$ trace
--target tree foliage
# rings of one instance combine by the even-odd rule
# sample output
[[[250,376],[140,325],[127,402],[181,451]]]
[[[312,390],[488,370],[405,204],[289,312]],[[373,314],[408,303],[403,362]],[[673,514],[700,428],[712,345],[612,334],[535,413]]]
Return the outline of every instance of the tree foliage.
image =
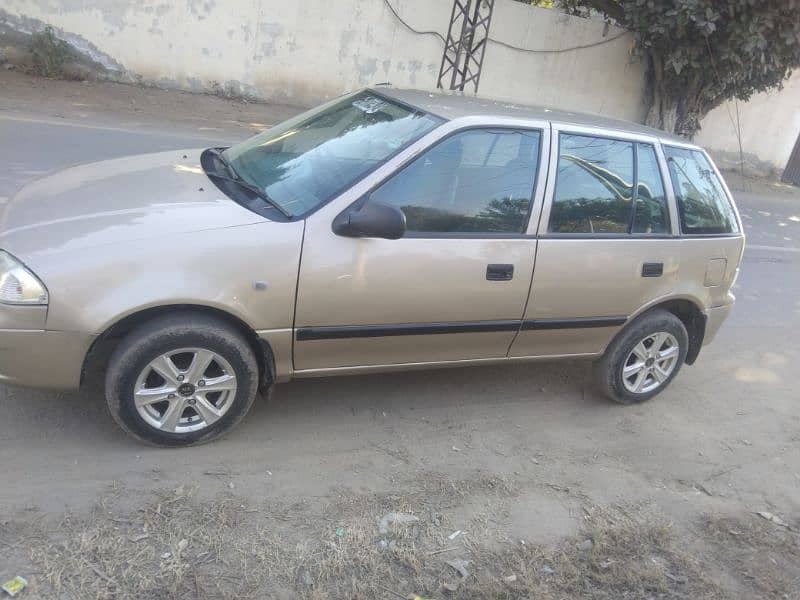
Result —
[[[730,99],[748,100],[754,93],[779,88],[794,68],[800,66],[800,0],[558,0],[558,4],[572,14],[585,14],[594,11],[633,33],[637,51],[648,61],[647,124],[691,137],[699,130],[700,121],[709,111]]]

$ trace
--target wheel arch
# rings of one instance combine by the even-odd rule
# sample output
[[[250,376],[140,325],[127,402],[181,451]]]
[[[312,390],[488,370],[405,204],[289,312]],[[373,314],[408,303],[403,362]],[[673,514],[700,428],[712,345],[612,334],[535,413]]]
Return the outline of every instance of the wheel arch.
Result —
[[[254,329],[239,317],[225,310],[207,305],[185,304],[168,304],[142,308],[126,315],[109,325],[92,343],[84,358],[81,374],[81,383],[93,367],[104,367],[112,351],[125,335],[136,328],[156,318],[169,314],[183,315],[190,314],[202,314],[216,317],[225,322],[242,334],[255,354],[259,367],[260,387],[268,387],[275,379],[275,360],[272,348],[268,342],[257,335]]]
[[[661,298],[641,308],[629,318],[628,323],[648,312],[657,309],[665,310],[673,314],[682,321],[687,331],[689,342],[685,363],[691,366],[696,360],[702,347],[706,328],[706,315],[702,308],[702,304],[698,299],[688,296],[676,296],[667,298]]]

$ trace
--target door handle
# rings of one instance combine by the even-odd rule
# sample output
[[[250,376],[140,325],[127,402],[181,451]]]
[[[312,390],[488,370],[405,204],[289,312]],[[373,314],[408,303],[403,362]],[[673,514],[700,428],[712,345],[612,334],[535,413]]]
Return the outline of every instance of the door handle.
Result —
[[[514,265],[512,264],[488,264],[486,271],[486,279],[490,281],[509,281],[513,279]]]
[[[663,272],[663,262],[645,262],[642,267],[642,277],[658,277],[662,276]]]

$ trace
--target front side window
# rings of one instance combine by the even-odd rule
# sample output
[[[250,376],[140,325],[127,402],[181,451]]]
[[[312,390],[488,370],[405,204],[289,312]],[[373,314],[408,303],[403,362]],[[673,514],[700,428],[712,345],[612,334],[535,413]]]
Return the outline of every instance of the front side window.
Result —
[[[441,141],[384,183],[372,193],[371,198],[400,208],[406,216],[408,231],[422,233],[523,233],[526,229],[536,176],[540,149],[540,132],[532,130],[490,129],[474,129],[457,133]]]
[[[702,151],[665,146],[664,150],[668,160],[670,175],[679,210],[682,234],[717,234],[736,233],[739,229],[733,208],[717,176],[707,158]]]
[[[258,188],[291,215],[302,215],[321,205],[349,187],[390,157],[440,124],[443,119],[394,102],[369,92],[363,92],[305,113],[228,149],[224,154],[239,177]]]

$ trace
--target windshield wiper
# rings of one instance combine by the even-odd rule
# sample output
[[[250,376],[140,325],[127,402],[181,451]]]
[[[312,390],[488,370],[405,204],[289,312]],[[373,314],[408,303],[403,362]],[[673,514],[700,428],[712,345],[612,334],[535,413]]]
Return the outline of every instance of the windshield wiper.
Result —
[[[283,207],[269,197],[266,193],[256,186],[244,180],[238,175],[228,159],[223,154],[223,152],[216,148],[210,148],[209,152],[213,154],[226,168],[232,176],[228,176],[217,173],[206,171],[206,175],[219,179],[233,183],[246,190],[252,193],[272,206],[287,218],[291,219],[293,215]]]
[[[232,178],[238,179],[242,179],[235,170],[232,165],[229,159],[224,156],[224,149],[216,148],[209,148],[208,151],[220,161],[229,173]]]

